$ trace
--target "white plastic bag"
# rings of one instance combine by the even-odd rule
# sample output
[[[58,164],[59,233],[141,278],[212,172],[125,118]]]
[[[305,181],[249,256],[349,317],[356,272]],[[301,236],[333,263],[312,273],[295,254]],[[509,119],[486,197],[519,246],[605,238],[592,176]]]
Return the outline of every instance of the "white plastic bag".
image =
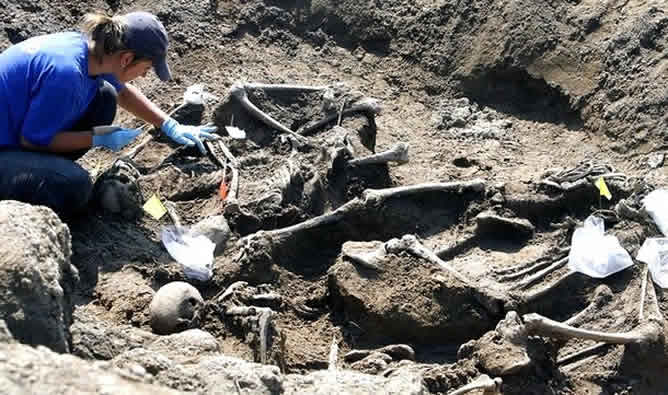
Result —
[[[636,259],[647,264],[653,280],[656,283],[663,288],[668,288],[668,238],[648,238],[644,243],[638,252]]]
[[[187,228],[173,226],[169,226],[163,229],[161,236],[163,244],[171,256],[179,263],[183,266],[186,277],[202,281],[208,281],[212,275],[213,260],[215,244],[209,240],[206,236],[191,234]]]
[[[568,261],[568,265],[571,270],[596,278],[604,278],[620,271],[632,265],[633,261],[628,253],[620,244],[618,240],[615,236],[604,234],[604,222],[602,218],[592,215],[585,220],[584,226],[576,229],[573,235],[571,247]]]
[[[184,104],[189,104],[202,105],[208,102],[219,101],[218,97],[207,92],[206,91],[203,84],[195,84],[188,87],[185,92],[183,98]]]
[[[644,208],[654,221],[664,236],[668,237],[668,189],[659,189],[648,194],[643,200]]]

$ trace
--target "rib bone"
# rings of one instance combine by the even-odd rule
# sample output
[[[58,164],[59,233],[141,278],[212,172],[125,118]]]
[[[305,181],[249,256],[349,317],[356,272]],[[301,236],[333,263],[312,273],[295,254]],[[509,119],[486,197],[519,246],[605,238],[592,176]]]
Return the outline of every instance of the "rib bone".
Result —
[[[462,387],[455,391],[449,393],[448,395],[460,395],[468,393],[473,391],[482,390],[484,395],[489,395],[496,394],[500,393],[502,384],[502,379],[498,377],[493,379],[492,379],[487,375],[481,375],[472,382]]]
[[[400,164],[404,164],[409,162],[408,150],[409,146],[405,143],[401,142],[394,145],[390,150],[365,157],[356,159],[350,161],[349,164],[359,166],[373,164],[381,164],[389,162],[396,162]]]

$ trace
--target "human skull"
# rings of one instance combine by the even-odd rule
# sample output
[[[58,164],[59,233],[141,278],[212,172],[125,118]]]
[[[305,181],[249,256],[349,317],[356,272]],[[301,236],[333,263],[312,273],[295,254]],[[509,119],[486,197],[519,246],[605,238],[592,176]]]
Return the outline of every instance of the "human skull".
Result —
[[[153,298],[149,306],[151,327],[156,334],[164,335],[182,331],[199,325],[199,313],[203,303],[203,299],[198,290],[191,285],[185,282],[176,281],[167,284],[160,288]]]
[[[95,183],[94,192],[94,198],[104,211],[114,214],[119,214],[128,219],[136,218],[141,212],[141,204],[143,200],[139,187],[138,180],[141,175],[137,169],[129,163],[119,159],[113,164],[111,168],[102,174]]]

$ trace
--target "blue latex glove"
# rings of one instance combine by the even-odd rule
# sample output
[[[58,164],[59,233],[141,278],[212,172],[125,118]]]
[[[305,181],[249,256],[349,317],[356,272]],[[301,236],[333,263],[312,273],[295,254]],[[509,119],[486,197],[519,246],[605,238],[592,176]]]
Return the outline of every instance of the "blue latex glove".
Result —
[[[196,145],[204,156],[206,152],[203,142],[207,140],[212,140],[220,138],[220,137],[212,133],[218,129],[214,126],[196,126],[182,125],[172,118],[168,118],[161,126],[161,130],[170,138],[177,143],[189,146]]]
[[[129,129],[118,127],[107,127],[107,130],[101,131],[99,130],[103,128],[98,128],[98,130],[94,130],[92,145],[93,147],[102,146],[114,151],[118,151],[134,140],[142,131],[139,129]]]

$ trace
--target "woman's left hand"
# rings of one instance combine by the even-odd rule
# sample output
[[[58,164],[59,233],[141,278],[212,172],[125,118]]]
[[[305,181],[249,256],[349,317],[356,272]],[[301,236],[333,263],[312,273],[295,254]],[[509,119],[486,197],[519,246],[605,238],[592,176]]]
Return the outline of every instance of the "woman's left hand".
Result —
[[[213,133],[218,130],[216,126],[198,126],[182,125],[177,121],[172,118],[168,118],[161,126],[162,131],[175,142],[188,146],[196,145],[204,156],[206,152],[203,142],[207,140],[214,140],[221,137]]]

